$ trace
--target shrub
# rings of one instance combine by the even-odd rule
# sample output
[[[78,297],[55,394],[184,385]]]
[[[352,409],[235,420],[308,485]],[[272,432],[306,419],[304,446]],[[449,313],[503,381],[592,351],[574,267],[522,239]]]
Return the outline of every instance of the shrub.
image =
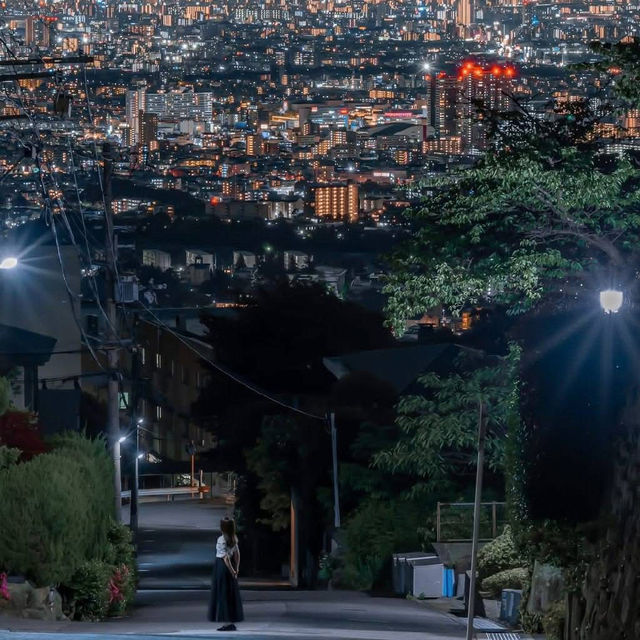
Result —
[[[503,533],[499,536],[484,546],[478,553],[478,572],[481,579],[486,578],[500,572],[510,569],[521,567],[525,563],[518,553],[513,538],[510,527],[506,525]]]
[[[21,453],[20,449],[15,448],[11,448],[4,445],[0,445],[0,470],[7,468],[17,463],[20,457]]]
[[[107,553],[105,555],[105,561],[112,566],[112,574],[109,584],[110,598],[109,615],[120,615],[125,612],[132,602],[135,596],[137,578],[136,571],[136,566],[131,530],[123,524],[112,522],[108,535]]]
[[[95,621],[103,619],[107,615],[110,605],[110,591],[109,586],[113,573],[113,566],[98,560],[93,560],[83,564],[76,570],[66,586],[70,593],[68,605],[68,615],[72,618],[78,620],[88,620]]]
[[[549,608],[542,616],[542,627],[547,640],[560,640],[563,638],[566,612],[564,600],[551,604]]]
[[[59,438],[56,449],[26,462],[0,470],[0,567],[26,576],[38,586],[67,582],[85,562],[94,559],[102,560],[107,548],[107,538],[113,510],[112,467],[102,441],[90,441],[77,435]]]
[[[416,551],[420,545],[418,534],[418,511],[412,503],[407,501],[390,502],[380,500],[368,499],[353,515],[348,522],[345,531],[345,545],[344,564],[342,570],[336,572],[336,581],[340,586],[357,589],[367,590],[380,586],[388,586],[391,576],[391,561],[393,553],[405,551]]]
[[[501,593],[503,589],[522,589],[528,578],[528,570],[525,568],[512,568],[497,573],[489,577],[485,578],[482,582],[482,590],[488,592],[494,597],[500,597]]]
[[[39,456],[28,462],[10,467],[0,472],[0,565],[9,571],[25,575],[39,585],[47,585],[62,582],[69,578],[82,563],[89,558],[92,550],[87,543],[87,533],[93,526],[88,516],[90,506],[88,493],[83,483],[80,464],[68,457],[52,453]]]
[[[21,460],[28,460],[49,450],[42,438],[40,424],[39,426],[37,415],[28,411],[22,411],[13,409],[0,414],[0,443],[10,447],[19,449],[21,452]],[[4,379],[0,377],[0,385]]]
[[[124,613],[132,602],[135,595],[135,583],[133,570],[128,566],[124,564],[112,568],[112,572],[108,583],[109,599],[109,603],[108,614],[112,616],[120,615]]]
[[[131,530],[126,525],[111,521],[107,536],[108,544],[104,559],[108,563],[114,565],[119,565],[124,564],[130,567],[135,567],[135,552],[133,547]]]

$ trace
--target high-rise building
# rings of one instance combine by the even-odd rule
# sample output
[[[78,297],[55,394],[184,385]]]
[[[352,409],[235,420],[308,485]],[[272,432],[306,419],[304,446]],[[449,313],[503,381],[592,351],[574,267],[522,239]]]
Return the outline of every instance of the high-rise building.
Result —
[[[456,22],[458,26],[467,29],[472,24],[473,20],[472,12],[473,10],[472,0],[456,0]]]
[[[429,94],[428,113],[429,124],[433,127],[437,137],[455,135],[459,132],[458,108],[460,89],[458,78],[444,74],[440,74],[432,79],[431,90]]]
[[[262,155],[264,146],[263,143],[263,139],[261,135],[257,135],[247,135],[246,140],[246,152],[248,156],[257,156]]]
[[[458,115],[463,149],[472,152],[485,151],[487,142],[486,128],[481,117],[484,110],[496,113],[504,113],[512,109],[514,105],[511,97],[515,72],[514,67],[495,64],[486,66],[470,61],[464,64],[458,74],[459,91],[458,100]]]
[[[138,118],[139,120],[138,143],[142,145],[148,146],[149,150],[153,150],[157,145],[158,121],[158,115],[141,111],[140,110]]]
[[[315,212],[318,217],[329,218],[336,220],[341,220],[354,221],[358,218],[359,204],[359,192],[357,184],[350,182],[345,183],[316,186],[314,199],[315,205]]]
[[[140,112],[146,110],[146,88],[144,85],[127,91],[125,97],[125,110],[126,120],[131,130],[133,138],[133,145],[139,141],[140,121]]]
[[[36,43],[36,36],[35,31],[34,16],[30,16],[25,19],[25,45],[29,47]]]

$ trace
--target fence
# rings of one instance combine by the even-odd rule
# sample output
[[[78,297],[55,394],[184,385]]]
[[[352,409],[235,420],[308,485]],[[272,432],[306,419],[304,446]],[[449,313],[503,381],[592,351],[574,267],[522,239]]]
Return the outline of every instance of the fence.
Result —
[[[473,515],[474,503],[459,502],[455,503],[444,503],[438,502],[436,517],[436,536],[437,542],[471,542],[473,526]],[[480,531],[479,536],[480,540],[490,540],[501,534],[506,523],[506,502],[486,502],[481,504],[480,515]]]

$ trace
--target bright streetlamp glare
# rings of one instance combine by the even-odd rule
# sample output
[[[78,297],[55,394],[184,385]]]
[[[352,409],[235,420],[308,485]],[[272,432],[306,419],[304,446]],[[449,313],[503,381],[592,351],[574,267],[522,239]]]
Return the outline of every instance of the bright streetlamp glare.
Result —
[[[424,71],[429,71],[431,67],[431,64],[428,62],[424,62],[422,66]]]
[[[17,258],[13,257],[7,257],[1,260],[0,263],[0,269],[6,269],[4,270],[16,268],[15,267],[17,266],[18,262]]]
[[[118,440],[119,443],[123,443],[127,438],[127,436],[121,436]]]
[[[609,314],[612,313],[617,313],[620,309],[623,303],[623,292],[611,289],[600,292],[600,304],[605,313]]]
[[[138,459],[142,459],[144,455],[143,453],[139,453],[137,457]]]

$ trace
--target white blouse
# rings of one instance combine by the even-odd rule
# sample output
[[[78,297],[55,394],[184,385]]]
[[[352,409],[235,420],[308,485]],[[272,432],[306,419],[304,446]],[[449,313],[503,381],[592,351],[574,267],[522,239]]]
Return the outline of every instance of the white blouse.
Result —
[[[224,558],[226,554],[231,558],[238,548],[237,544],[232,546],[233,547],[228,547],[225,537],[222,535],[217,539],[216,548],[216,558]]]

